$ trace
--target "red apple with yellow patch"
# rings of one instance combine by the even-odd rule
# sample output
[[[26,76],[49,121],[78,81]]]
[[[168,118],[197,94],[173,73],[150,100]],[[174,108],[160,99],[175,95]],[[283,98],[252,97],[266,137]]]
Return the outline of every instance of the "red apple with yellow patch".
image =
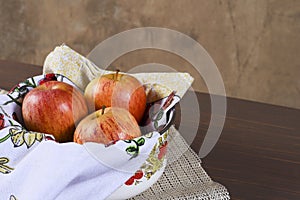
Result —
[[[80,121],[80,122],[76,128],[74,135],[74,142],[81,144],[88,142],[94,142],[103,144],[107,145],[115,142],[119,140],[123,140],[132,139],[141,136],[141,132],[139,126],[131,113],[127,110],[123,108],[113,107],[108,107],[110,108],[101,109],[94,112],[89,115]]]
[[[61,142],[68,142],[73,141],[73,134],[75,130],[75,126],[78,124],[81,119],[88,115],[88,108],[84,96],[81,91],[70,85],[66,83],[58,81],[48,81],[38,86],[27,93],[23,101],[22,106],[22,114],[25,126],[28,130],[51,134],[55,137],[56,141]]]
[[[102,108],[102,106],[111,107],[120,107],[128,110],[135,118],[138,123],[140,122],[144,114],[146,106],[146,94],[144,86],[134,77],[128,74],[122,74],[117,71],[116,73],[106,74],[96,78],[90,82],[87,86],[85,90],[85,96],[87,100],[90,111],[98,110]]]

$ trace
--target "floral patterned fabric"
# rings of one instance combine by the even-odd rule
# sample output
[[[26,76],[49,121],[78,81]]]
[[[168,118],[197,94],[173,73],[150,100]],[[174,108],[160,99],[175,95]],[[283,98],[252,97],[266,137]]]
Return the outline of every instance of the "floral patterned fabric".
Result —
[[[21,83],[11,90],[8,94],[0,95],[0,135],[0,199],[104,199],[122,185],[139,185],[142,179],[149,179],[161,166],[166,153],[169,130],[161,135],[156,131],[130,141],[120,141],[108,147],[99,144],[91,143],[80,145],[73,143],[60,144],[55,142],[53,137],[46,134],[27,131],[22,125],[22,119],[20,108],[24,95],[31,89],[45,81],[54,79],[72,84],[83,90],[89,81],[95,77],[110,72],[101,69],[87,59],[65,45],[57,46],[46,58],[43,69],[43,75],[31,78]],[[140,73],[133,75],[144,84],[147,90],[147,101],[152,102],[167,96],[171,91],[176,90],[178,97],[182,97],[194,80],[188,73]],[[157,126],[161,123],[158,122],[165,113],[156,116],[154,121]]]
[[[0,94],[0,195],[1,199],[94,199],[104,199],[129,179],[139,168],[146,160],[152,149],[160,135],[158,132],[152,132],[133,140],[123,141],[119,141],[112,145],[107,147],[100,144],[94,144],[80,145],[72,142],[63,144],[57,143],[52,135],[36,132],[26,130],[23,125],[21,110],[22,101],[27,92],[46,81],[55,80],[65,82],[77,87],[74,83],[64,76],[59,74],[47,74],[30,78],[16,85],[13,89],[6,94]],[[97,148],[98,155],[105,154],[115,159],[111,162],[104,162],[96,158],[90,150],[88,145],[92,145]],[[117,165],[115,165],[115,161],[118,161]]]

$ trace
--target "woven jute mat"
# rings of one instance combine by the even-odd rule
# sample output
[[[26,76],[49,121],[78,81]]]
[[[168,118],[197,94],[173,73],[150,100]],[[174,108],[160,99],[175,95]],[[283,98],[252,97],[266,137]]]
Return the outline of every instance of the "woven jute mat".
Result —
[[[178,131],[174,127],[170,127],[169,142],[167,157],[168,163],[163,174],[157,182],[151,187],[147,190],[141,194],[131,199],[137,200],[146,199],[190,199],[209,200],[213,199],[220,200],[225,200],[230,199],[229,193],[226,188],[222,185],[218,183],[213,181],[201,166],[201,161],[198,155],[192,150]]]

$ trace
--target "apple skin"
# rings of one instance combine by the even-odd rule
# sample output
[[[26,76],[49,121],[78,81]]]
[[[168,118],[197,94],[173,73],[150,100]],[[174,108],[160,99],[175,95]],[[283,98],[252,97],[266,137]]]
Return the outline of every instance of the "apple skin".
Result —
[[[144,86],[134,77],[130,75],[126,74],[121,74],[117,72],[115,73],[103,75],[92,80],[87,86],[85,90],[85,94],[90,111],[98,110],[102,108],[103,105],[107,107],[119,107],[127,109],[135,118],[138,123],[140,122],[144,114],[146,106],[146,94]]]
[[[76,126],[82,118],[88,115],[88,108],[84,96],[81,91],[70,85],[66,83],[57,81],[48,81],[38,86],[27,93],[23,101],[22,106],[22,114],[25,126],[28,130],[51,134],[54,136],[57,142],[69,142],[73,141],[73,135]]]
[[[127,140],[135,138],[141,136],[141,132],[139,126],[131,113],[127,110],[123,108],[114,107],[110,107],[103,110],[98,110],[94,112],[82,119],[76,128],[74,135],[74,142],[81,144],[88,142],[94,142],[103,144],[107,145],[115,142],[119,140]]]

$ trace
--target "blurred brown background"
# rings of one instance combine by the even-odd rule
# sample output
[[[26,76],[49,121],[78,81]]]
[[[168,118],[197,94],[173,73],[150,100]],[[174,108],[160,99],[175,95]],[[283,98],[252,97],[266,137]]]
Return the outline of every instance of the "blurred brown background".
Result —
[[[227,95],[235,97],[291,107],[300,108],[300,0],[178,0],[150,0],[146,1],[134,0],[125,1],[93,0],[53,0],[49,1],[27,0],[0,0],[0,59],[5,59],[41,65],[49,52],[53,50],[55,46],[65,43],[81,54],[86,55],[100,42],[113,35],[132,28],[150,26],[167,28],[179,31],[195,39],[206,49],[217,65],[223,78]],[[126,70],[133,66],[151,62],[161,63],[175,68],[179,71],[187,71],[194,74],[192,68],[188,62],[170,53],[154,50],[143,50],[127,54],[114,62],[114,66],[121,66]],[[207,91],[206,86],[198,75],[193,86],[198,91]]]

